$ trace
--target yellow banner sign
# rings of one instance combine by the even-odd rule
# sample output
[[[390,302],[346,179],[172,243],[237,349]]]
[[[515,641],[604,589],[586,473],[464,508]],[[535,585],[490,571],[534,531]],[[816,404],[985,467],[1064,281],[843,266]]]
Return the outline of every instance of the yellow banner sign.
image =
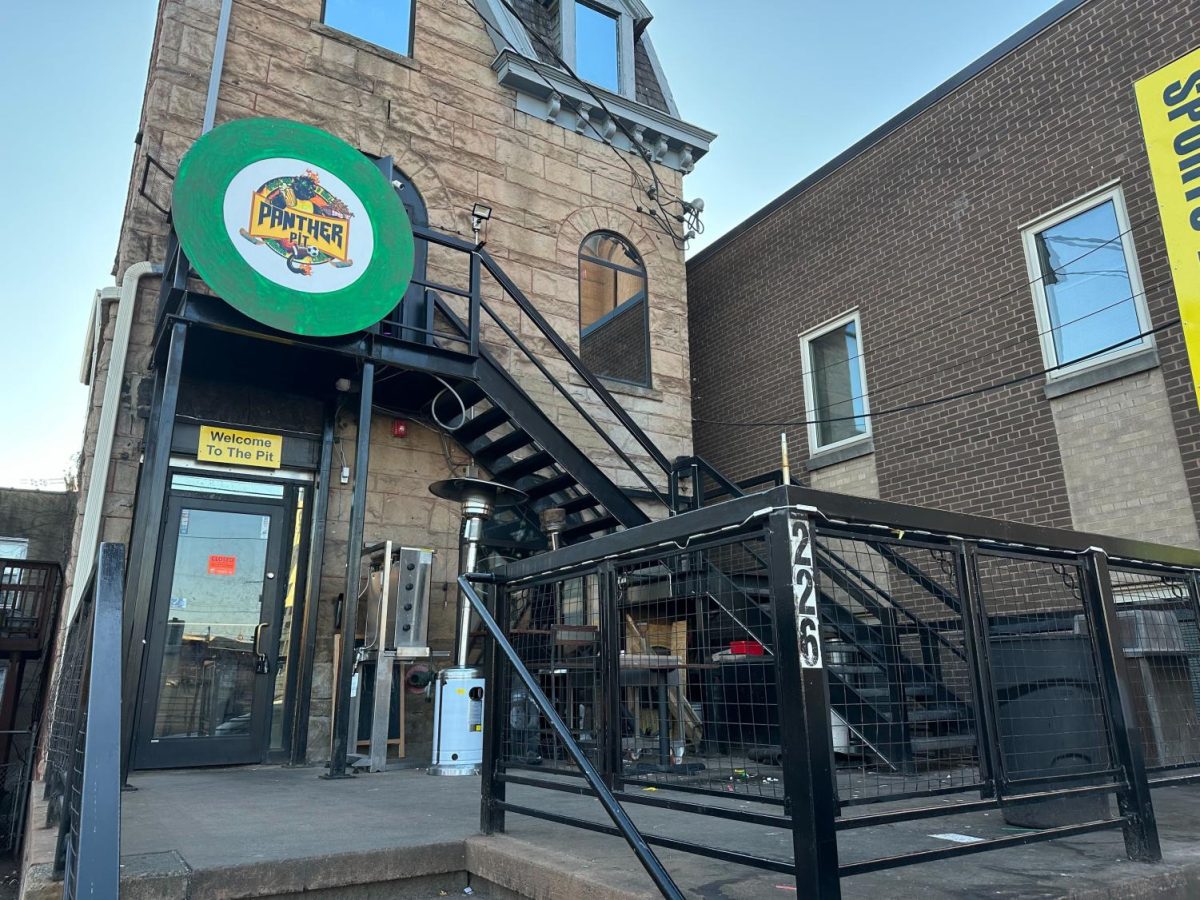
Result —
[[[298,247],[318,251],[343,262],[348,259],[349,219],[320,215],[311,201],[295,201],[295,205],[277,205],[263,192],[255,192],[252,197],[250,224],[247,234],[251,238],[281,242],[290,247]]]
[[[197,450],[197,461],[234,465],[238,465],[277,469],[281,467],[282,445],[282,435],[236,430],[217,426],[201,425]]]
[[[1200,396],[1200,48],[1136,82],[1135,89],[1184,334],[1189,354],[1193,383]]]

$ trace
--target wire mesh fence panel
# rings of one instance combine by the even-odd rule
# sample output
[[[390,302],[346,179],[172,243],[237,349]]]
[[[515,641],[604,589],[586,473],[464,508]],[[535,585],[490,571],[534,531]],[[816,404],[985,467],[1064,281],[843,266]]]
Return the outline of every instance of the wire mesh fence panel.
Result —
[[[844,806],[971,789],[980,784],[974,702],[953,550],[916,541],[859,535],[827,529],[818,531],[816,557],[825,664],[833,721],[833,747],[839,800]]]
[[[1102,695],[1100,675],[1083,598],[1083,572],[1075,560],[996,554],[981,551],[978,557],[978,577],[986,653],[989,663],[1000,760],[1007,795],[1095,780],[1113,782],[1114,754]],[[1108,816],[1110,800],[1106,795],[1060,801],[1058,810],[1030,804],[1020,821],[1012,811],[1005,813],[1009,823],[1037,827]]]
[[[33,757],[34,735],[33,731],[1,731],[0,736],[0,779],[0,852],[13,852],[20,846],[30,787],[30,780]]]
[[[689,791],[736,795],[771,801],[782,801],[779,680],[775,660],[767,543],[760,534],[742,538],[715,541],[661,555],[619,564],[616,569],[620,640],[618,663],[618,701],[620,710],[623,776],[629,782],[667,785]]]
[[[1200,638],[1191,578],[1187,575],[1111,566],[1109,570],[1117,613],[1119,644],[1126,664],[1136,723],[1141,736],[1143,753],[1148,771],[1164,771],[1200,765]]]
[[[45,797],[49,802],[47,808],[47,825],[57,824],[61,815],[64,795],[71,771],[81,713],[81,690],[91,628],[91,602],[81,603],[69,627],[53,695],[53,706],[47,743],[45,785]]]
[[[601,676],[599,575],[594,571],[567,578],[545,582],[509,592],[506,634],[526,668],[532,673],[577,742],[595,765],[600,766],[597,720],[598,683]],[[510,767],[537,767],[546,771],[575,771],[562,742],[540,713],[524,685],[504,667],[505,683],[501,689],[502,703],[506,703],[507,715],[503,716],[504,735],[501,746],[501,764]]]

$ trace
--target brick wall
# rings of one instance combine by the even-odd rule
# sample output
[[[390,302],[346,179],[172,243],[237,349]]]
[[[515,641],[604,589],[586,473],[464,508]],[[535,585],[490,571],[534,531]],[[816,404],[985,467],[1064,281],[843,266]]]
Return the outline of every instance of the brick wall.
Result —
[[[985,386],[1043,368],[1020,232],[1021,226],[1111,180],[1123,187],[1153,326],[1175,319],[1177,311],[1132,89],[1134,80],[1192,49],[1200,32],[1198,0],[1091,0],[746,231],[688,267],[697,451],[736,477],[777,468],[777,427],[725,425],[718,422],[787,422],[805,419],[798,334],[834,316],[859,308],[871,406],[878,411]],[[1065,473],[1052,405],[1038,379],[930,408],[874,418],[875,463],[882,498],[1055,526],[1072,526],[1071,478]],[[1183,476],[1167,461],[1151,477],[1185,478],[1193,520],[1200,497],[1200,418],[1178,329],[1158,335],[1166,434],[1179,446]],[[1121,489],[1120,475],[1107,470],[1103,455],[1079,460],[1090,476]],[[808,436],[803,424],[786,428],[795,454],[803,460]],[[1111,520],[1117,533],[1141,532],[1140,513]],[[1156,537],[1183,542],[1195,539],[1195,521]],[[1161,457],[1150,453],[1136,458],[1137,466],[1153,467]]]

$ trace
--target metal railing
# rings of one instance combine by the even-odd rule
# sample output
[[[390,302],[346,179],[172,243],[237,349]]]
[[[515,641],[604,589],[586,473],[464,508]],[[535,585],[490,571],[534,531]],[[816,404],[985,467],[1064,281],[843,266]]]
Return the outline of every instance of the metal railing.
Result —
[[[714,816],[724,822],[719,840],[704,842],[666,835],[691,831],[683,820],[641,834],[645,842],[794,876],[802,893],[838,897],[840,877],[1108,829],[1121,829],[1130,859],[1160,858],[1150,787],[1200,775],[1200,632],[1197,628],[1198,552],[944,513],[782,486],[504,566],[493,574],[493,613],[507,651],[494,657],[488,680],[483,816],[486,830],[503,830],[506,811],[613,834],[614,826],[590,819],[579,797],[604,797],[576,759],[581,751],[615,802],[658,809],[657,816]],[[903,854],[864,857],[863,842],[838,845],[842,833],[946,816],[969,817],[973,841],[949,844],[924,835]],[[776,843],[739,830],[768,825]],[[522,791],[522,803],[511,802],[508,787]]]
[[[41,649],[49,636],[61,589],[62,573],[58,563],[10,559],[0,559],[0,651],[35,651]]]
[[[425,248],[427,271],[437,275],[415,275],[403,303],[362,336],[319,342],[320,347],[334,352],[374,353],[373,342],[382,339],[415,344],[428,351],[477,357],[480,353],[485,328],[503,335],[524,361],[537,370],[551,390],[565,399],[593,435],[614,453],[642,485],[658,500],[667,505],[671,464],[653,441],[524,293],[487,249],[451,234],[420,226],[413,228],[414,239]],[[189,262],[172,229],[169,239],[158,304],[159,324],[179,313],[191,273]],[[551,370],[547,358],[562,371],[574,376],[591,397],[590,411]],[[627,436],[627,447],[613,435],[614,427],[599,422],[594,414],[602,409],[615,421],[615,430]],[[637,446],[650,462],[649,472],[631,458],[628,447]],[[485,294],[505,301],[504,307],[488,303]],[[405,305],[420,304],[418,312],[405,311]],[[294,337],[295,343],[306,343],[304,338]]]
[[[101,543],[93,572],[69,627],[50,726],[46,776],[49,825],[59,824],[54,872],[64,878],[64,899],[81,896],[114,897],[119,896],[121,664],[120,655],[125,546],[115,543]]]

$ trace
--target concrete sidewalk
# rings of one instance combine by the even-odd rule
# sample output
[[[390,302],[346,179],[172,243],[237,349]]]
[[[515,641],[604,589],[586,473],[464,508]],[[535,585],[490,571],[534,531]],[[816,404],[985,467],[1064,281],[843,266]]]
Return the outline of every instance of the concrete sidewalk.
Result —
[[[248,768],[139,773],[130,780],[138,790],[123,794],[122,847],[123,897],[192,900],[244,897],[281,898],[306,892],[323,900],[453,896],[470,884],[476,896],[592,899],[658,896],[623,840],[510,814],[505,836],[480,836],[478,778],[431,778],[421,770],[403,770],[339,781],[319,780],[320,769]],[[1175,787],[1154,793],[1165,860],[1156,866],[1128,862],[1119,830],[868,874],[842,880],[846,898],[934,900],[979,897],[1200,897],[1200,787]],[[839,844],[843,862],[948,845],[942,834],[988,837],[1015,833],[997,812],[963,815],[843,832]],[[790,858],[790,835],[785,831],[645,807],[629,807],[643,830],[780,859]],[[689,897],[738,899],[796,896],[790,877],[664,850],[659,856]],[[510,800],[602,822],[603,814],[593,799],[510,785]],[[61,886],[47,882],[49,859],[42,858],[24,896],[38,900],[61,894]]]

